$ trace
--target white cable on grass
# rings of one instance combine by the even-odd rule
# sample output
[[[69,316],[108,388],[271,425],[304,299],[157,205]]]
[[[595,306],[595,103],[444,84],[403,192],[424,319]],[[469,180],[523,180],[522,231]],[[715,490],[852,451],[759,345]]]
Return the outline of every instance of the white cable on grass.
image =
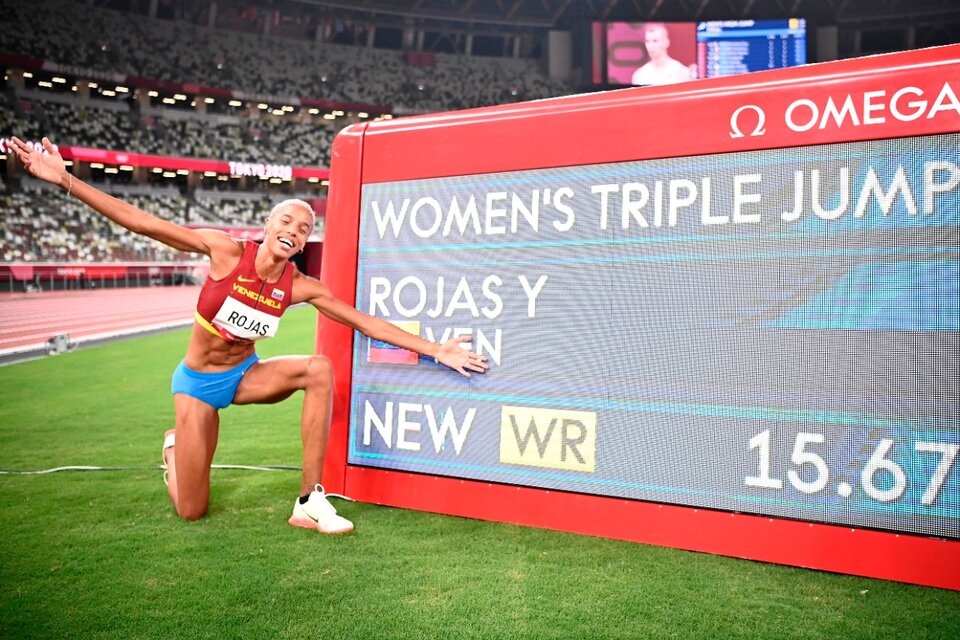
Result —
[[[154,467],[114,467],[92,466],[78,466],[64,466],[47,469],[33,470],[0,469],[0,475],[38,475],[64,471],[146,471],[163,470],[164,466]],[[236,465],[224,464],[212,464],[211,469],[236,469],[265,471],[288,470],[300,471],[302,467],[294,466],[285,466],[279,465],[271,466]]]
[[[40,475],[66,471],[146,471],[165,470],[165,465],[154,467],[118,467],[84,466],[78,465],[74,466],[64,466],[38,470],[24,470],[0,469],[0,475]],[[302,467],[296,466],[274,465],[259,466],[251,465],[213,464],[211,469],[225,469],[267,471],[280,471],[284,470],[301,471]],[[337,498],[352,502],[353,499],[341,494],[326,493],[327,497]]]
[[[48,469],[38,470],[10,470],[4,469],[0,470],[0,474],[9,475],[37,475],[46,474],[63,471],[83,471],[106,470],[145,470],[148,468],[134,467],[110,467],[78,466],[63,466]]]
[[[211,469],[231,469],[254,470],[268,471],[281,470],[291,470],[302,471],[302,468],[298,466],[282,466],[284,465],[268,466],[240,465],[223,464],[212,464]]]

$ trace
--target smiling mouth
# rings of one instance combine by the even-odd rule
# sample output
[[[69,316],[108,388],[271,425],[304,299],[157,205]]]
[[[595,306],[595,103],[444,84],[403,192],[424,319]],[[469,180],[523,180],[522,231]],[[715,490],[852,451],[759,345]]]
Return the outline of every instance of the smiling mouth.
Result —
[[[284,238],[278,238],[278,241],[285,246],[289,248],[294,248],[294,244],[289,240]]]

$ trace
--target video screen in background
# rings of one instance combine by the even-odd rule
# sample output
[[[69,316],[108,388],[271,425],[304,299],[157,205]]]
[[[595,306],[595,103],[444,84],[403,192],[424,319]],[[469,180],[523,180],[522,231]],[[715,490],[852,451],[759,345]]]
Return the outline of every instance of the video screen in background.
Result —
[[[591,23],[592,65],[590,79],[594,85],[664,85],[700,78],[719,77],[801,65],[807,62],[806,21],[800,17],[778,20],[735,20],[699,22],[631,22]]]
[[[606,25],[607,83],[623,85],[661,85],[687,81],[696,77],[697,61],[696,22],[679,22],[667,23],[659,22],[637,23],[613,22]]]
[[[806,63],[806,24],[804,19],[793,18],[782,20],[749,20],[700,22],[696,28],[698,77],[705,78],[728,76],[757,71],[797,66]]]

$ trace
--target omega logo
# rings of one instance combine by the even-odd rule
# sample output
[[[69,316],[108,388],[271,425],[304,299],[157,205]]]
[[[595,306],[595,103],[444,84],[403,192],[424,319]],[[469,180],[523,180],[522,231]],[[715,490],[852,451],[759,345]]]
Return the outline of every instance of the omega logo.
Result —
[[[741,138],[745,136],[740,127],[740,115],[749,109],[757,114],[757,122],[755,127],[749,135],[752,137],[765,135],[766,131],[764,128],[765,120],[765,112],[759,107],[755,105],[743,105],[734,111],[730,119],[730,138]]]

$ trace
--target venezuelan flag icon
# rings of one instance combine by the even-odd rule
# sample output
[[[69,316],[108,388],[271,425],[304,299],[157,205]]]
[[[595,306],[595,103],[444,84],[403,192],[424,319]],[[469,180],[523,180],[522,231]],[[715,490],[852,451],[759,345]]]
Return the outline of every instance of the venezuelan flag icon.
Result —
[[[417,366],[419,362],[419,354],[413,351],[406,350],[384,342],[370,339],[367,358],[368,363]],[[391,323],[409,333],[420,336],[420,321],[398,321]]]

